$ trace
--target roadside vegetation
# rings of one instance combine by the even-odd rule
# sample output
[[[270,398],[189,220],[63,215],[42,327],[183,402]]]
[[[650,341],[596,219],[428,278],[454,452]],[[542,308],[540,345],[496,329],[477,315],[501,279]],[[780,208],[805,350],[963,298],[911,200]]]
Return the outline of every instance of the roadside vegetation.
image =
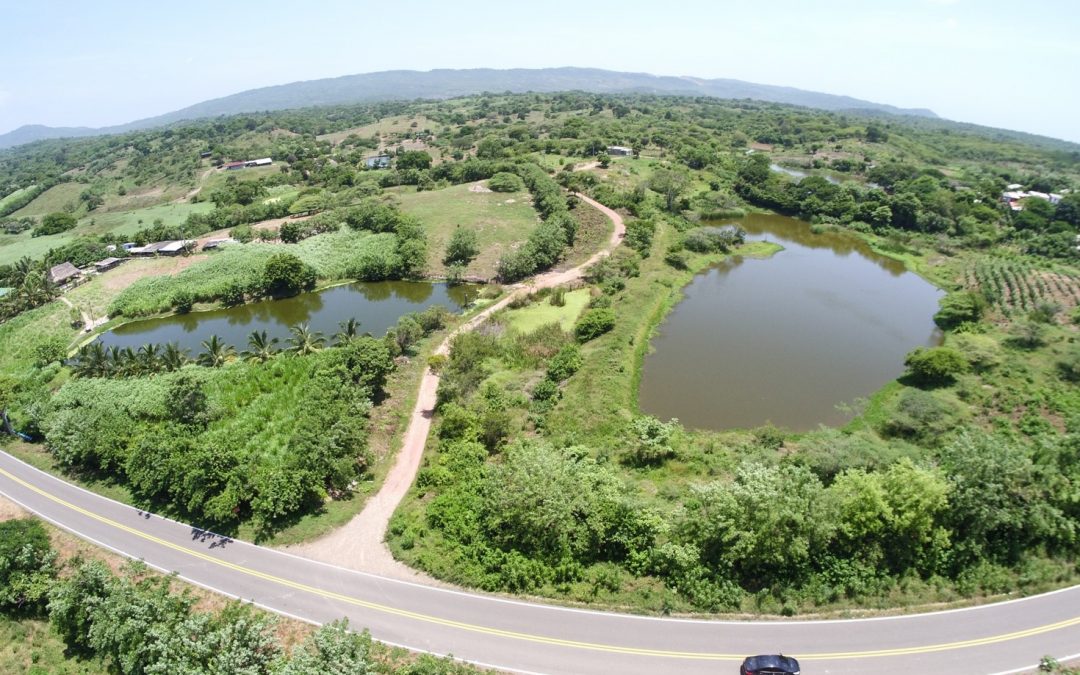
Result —
[[[411,655],[373,641],[366,632],[354,633],[343,619],[317,629],[300,621],[280,618],[245,603],[225,601],[206,591],[151,571],[144,565],[106,554],[33,518],[17,518],[5,501],[0,526],[0,636],[7,638],[0,653],[0,670],[38,675],[54,674],[233,673],[296,675],[333,672],[350,673],[461,675],[479,671],[464,665],[426,655]]]
[[[139,316],[285,295],[337,280],[491,276],[506,284],[587,258],[610,231],[604,217],[572,196],[581,192],[626,215],[624,245],[591,269],[583,285],[537,292],[455,339],[449,357],[430,362],[442,372],[436,426],[416,486],[391,524],[388,541],[396,556],[438,578],[468,586],[653,612],[741,612],[783,614],[947,603],[1052,588],[1077,579],[1080,466],[1080,353],[1077,349],[1080,293],[1080,150],[1067,144],[1034,144],[948,123],[822,112],[747,101],[565,94],[498,96],[248,115],[125,136],[126,144],[94,139],[45,142],[0,155],[0,182],[16,204],[43,186],[80,184],[74,228],[32,238],[54,205],[27,203],[29,221],[4,219],[3,237],[56,241],[56,247],[24,263],[0,258],[0,285],[18,289],[5,295],[3,402],[13,420],[70,472],[112,476],[142,503],[187,517],[271,533],[370,476],[367,416],[394,355],[420,356],[421,319],[404,319],[390,335],[247,362],[220,352],[196,365],[142,367],[139,352],[61,362],[70,344],[44,327],[65,314],[38,280],[50,263],[99,254],[118,235],[90,233],[88,214],[120,211],[130,193],[154,184],[167,195],[193,189],[198,210],[132,230],[129,216],[115,229],[136,242],[228,231],[239,241],[178,273],[138,281],[111,299],[110,315]],[[640,414],[636,391],[650,337],[696,272],[731,255],[768,257],[777,247],[745,240],[736,218],[757,209],[804,218],[814,234],[834,230],[862,239],[948,291],[937,317],[944,345],[910,353],[907,373],[859,404],[849,425],[797,434],[770,427],[710,433]],[[230,176],[212,166],[258,153],[274,157],[274,167]],[[1000,200],[1007,185],[1056,196],[1024,198],[1018,211]],[[609,145],[630,146],[632,157],[608,157]],[[382,152],[388,167],[370,168],[364,160]]]

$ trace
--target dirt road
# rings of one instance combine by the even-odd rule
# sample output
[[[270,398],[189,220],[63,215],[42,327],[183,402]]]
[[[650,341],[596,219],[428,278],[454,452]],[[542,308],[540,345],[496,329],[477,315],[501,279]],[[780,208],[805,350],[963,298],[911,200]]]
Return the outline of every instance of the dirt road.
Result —
[[[396,460],[379,491],[368,502],[362,512],[345,525],[326,536],[317,540],[284,548],[289,552],[352,569],[408,580],[424,578],[421,574],[394,559],[385,545],[384,539],[389,520],[412,484],[419,469],[430,428],[436,400],[439,376],[428,369],[422,377],[416,402]],[[609,254],[623,240],[625,227],[622,217],[613,210],[584,195],[578,195],[579,199],[604,213],[615,224],[607,245],[582,264],[569,270],[544,273],[526,282],[512,286],[506,297],[490,306],[453,331],[437,348],[436,353],[447,354],[453,337],[461,332],[473,330],[495,312],[503,308],[517,296],[537,290],[561,285],[580,279],[587,268]]]

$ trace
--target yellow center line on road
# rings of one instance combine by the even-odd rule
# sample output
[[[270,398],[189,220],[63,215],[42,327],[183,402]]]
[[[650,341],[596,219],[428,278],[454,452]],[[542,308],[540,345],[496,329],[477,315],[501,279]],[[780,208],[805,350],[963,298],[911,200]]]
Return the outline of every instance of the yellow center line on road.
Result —
[[[1,468],[0,475],[62,506],[94,520],[159,545],[237,572],[317,596],[392,615],[475,633],[495,636],[541,644],[612,653],[680,659],[720,661],[741,661],[746,655],[652,649],[585,642],[523,633],[456,621],[376,603],[300,583],[229,562],[205,553],[160,538],[79,507],[15,476]],[[1000,643],[1056,631],[1080,624],[1079,616],[1063,621],[1005,634],[954,642],[902,648],[846,652],[799,654],[800,660],[834,660],[898,656],[931,653]]]

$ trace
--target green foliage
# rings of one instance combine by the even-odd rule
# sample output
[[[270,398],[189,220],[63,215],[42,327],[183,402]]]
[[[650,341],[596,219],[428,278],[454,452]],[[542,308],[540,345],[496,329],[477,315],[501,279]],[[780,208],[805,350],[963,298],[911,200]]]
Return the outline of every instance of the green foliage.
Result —
[[[498,172],[489,179],[487,184],[490,189],[495,192],[510,193],[521,191],[525,189],[525,184],[519,176],[510,172]]]
[[[449,240],[443,262],[447,266],[456,265],[468,265],[480,252],[477,235],[474,229],[458,226],[454,231]]]
[[[39,343],[34,347],[35,363],[40,367],[44,367],[50,364],[64,361],[67,357],[67,342],[61,338],[54,336]]]
[[[614,328],[616,320],[614,311],[608,308],[599,308],[586,311],[577,322],[574,330],[576,338],[582,343],[590,341],[610,331]]]
[[[986,303],[977,295],[968,291],[962,291],[948,294],[940,301],[940,308],[934,317],[935,323],[943,329],[948,330],[956,327],[963,323],[979,321]]]
[[[32,236],[36,237],[61,233],[72,229],[77,225],[77,220],[72,214],[63,212],[55,212],[44,216],[40,225],[33,230]]]
[[[349,632],[346,619],[325,624],[321,627],[293,652],[290,658],[279,671],[279,675],[364,675],[375,672],[370,663],[371,637],[366,631],[360,634]]]
[[[905,359],[905,365],[909,370],[910,374],[917,382],[933,385],[951,382],[958,375],[968,371],[968,362],[962,353],[949,347],[920,348],[909,353]]]
[[[173,378],[166,392],[164,404],[167,417],[181,424],[204,428],[209,424],[211,416],[207,397],[201,382],[192,373],[184,372]]]
[[[888,436],[904,438],[918,442],[931,443],[939,440],[944,433],[955,426],[959,413],[957,406],[945,399],[932,393],[916,389],[905,388],[896,399],[889,411],[888,417],[880,430]]]
[[[17,519],[0,522],[0,611],[27,616],[39,614],[44,608],[48,592],[56,576],[55,553],[44,528],[38,520]]]
[[[630,429],[633,439],[628,458],[631,464],[638,466],[645,466],[657,464],[675,456],[674,439],[681,430],[678,420],[673,419],[666,423],[654,417],[648,416],[638,416],[631,422]]]
[[[314,287],[317,276],[316,271],[296,256],[289,253],[281,253],[271,256],[266,262],[263,273],[263,292],[272,297],[282,297],[294,295],[305,290],[309,290]]]

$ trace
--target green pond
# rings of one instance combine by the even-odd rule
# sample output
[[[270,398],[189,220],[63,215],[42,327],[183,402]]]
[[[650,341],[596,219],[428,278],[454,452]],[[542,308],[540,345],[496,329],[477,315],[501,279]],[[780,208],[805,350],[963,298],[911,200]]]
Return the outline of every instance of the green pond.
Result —
[[[697,275],[684,290],[685,296],[657,330],[644,362],[638,402],[643,412],[665,419],[676,417],[687,427],[713,429],[748,428],[770,423],[795,431],[845,423],[856,400],[866,397],[904,372],[904,356],[915,347],[939,344],[942,336],[931,321],[943,293],[895,260],[876,254],[858,238],[840,231],[814,235],[806,222],[781,216],[759,214],[716,224],[737,224],[748,232],[748,239],[774,241],[786,249],[767,259],[732,258]]]
[[[394,281],[390,282],[363,282],[339,286],[282,299],[264,301],[208,311],[129,322],[103,334],[99,338],[104,345],[136,348],[148,343],[175,343],[194,354],[202,351],[201,342],[213,335],[240,350],[246,348],[248,335],[253,331],[265,330],[270,337],[279,337],[284,344],[291,326],[306,322],[313,329],[329,337],[339,330],[339,323],[355,317],[360,323],[360,331],[380,336],[404,314],[420,311],[434,305],[441,305],[453,311],[463,310],[477,295],[480,287],[467,285],[450,286],[440,283]]]

